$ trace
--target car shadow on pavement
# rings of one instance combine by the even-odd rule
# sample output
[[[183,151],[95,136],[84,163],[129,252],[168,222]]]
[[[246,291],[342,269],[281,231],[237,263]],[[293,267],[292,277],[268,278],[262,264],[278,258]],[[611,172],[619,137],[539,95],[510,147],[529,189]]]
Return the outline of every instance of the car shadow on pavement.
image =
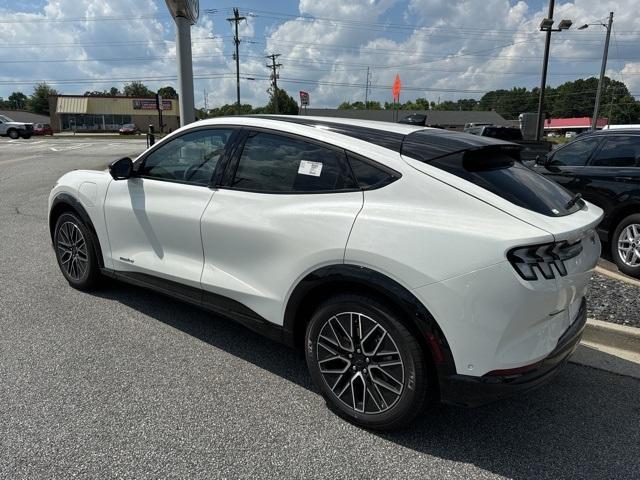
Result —
[[[515,479],[562,478],[640,478],[640,380],[569,363],[550,383],[535,391],[483,407],[469,409],[437,405],[419,417],[412,427],[398,432],[381,433],[361,431],[363,435],[373,435],[423,454],[457,462],[471,464],[496,474]],[[303,356],[289,348],[262,337],[231,321],[147,290],[114,282],[94,295],[122,303],[146,315],[307,389],[315,391],[307,372]]]

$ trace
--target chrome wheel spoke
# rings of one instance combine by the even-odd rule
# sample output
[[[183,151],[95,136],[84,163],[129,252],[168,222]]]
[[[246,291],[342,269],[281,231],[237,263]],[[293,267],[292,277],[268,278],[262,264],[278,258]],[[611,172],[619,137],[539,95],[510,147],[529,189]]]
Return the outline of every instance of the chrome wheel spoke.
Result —
[[[635,267],[640,265],[640,224],[629,224],[619,235],[617,243],[618,249],[618,254],[623,263],[629,266]]]
[[[354,312],[344,312],[329,318],[322,327],[316,342],[316,352],[318,368],[327,386],[340,402],[359,413],[372,414],[380,413],[392,407],[399,399],[403,392],[404,380],[404,365],[396,343],[383,326],[368,316]]]

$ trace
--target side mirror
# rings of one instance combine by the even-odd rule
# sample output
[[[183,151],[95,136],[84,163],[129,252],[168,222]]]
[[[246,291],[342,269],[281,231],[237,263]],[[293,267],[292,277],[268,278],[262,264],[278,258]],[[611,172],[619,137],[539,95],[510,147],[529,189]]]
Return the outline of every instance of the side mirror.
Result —
[[[128,157],[124,157],[120,159],[113,162],[109,165],[109,172],[114,180],[118,180],[130,178],[132,174],[133,168],[133,164],[132,160]]]
[[[544,166],[548,164],[549,160],[548,156],[545,154],[541,154],[543,155],[538,155],[535,160],[535,164],[538,165]]]

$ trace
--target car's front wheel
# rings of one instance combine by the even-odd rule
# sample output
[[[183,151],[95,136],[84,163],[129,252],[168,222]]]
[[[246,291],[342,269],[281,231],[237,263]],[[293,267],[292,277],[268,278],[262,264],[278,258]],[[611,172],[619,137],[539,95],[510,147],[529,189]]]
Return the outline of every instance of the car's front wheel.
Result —
[[[307,327],[305,341],[306,360],[313,380],[332,409],[341,416],[363,427],[381,430],[393,429],[406,425],[421,411],[427,396],[427,365],[424,354],[414,335],[406,328],[395,313],[371,297],[356,295],[344,295],[331,298],[316,310]]]
[[[640,214],[632,214],[622,220],[614,232],[611,244],[612,256],[619,269],[624,273],[628,275],[640,278]]]
[[[7,134],[10,138],[14,140],[19,138],[19,132],[15,129],[12,129],[8,130]]]
[[[88,290],[96,286],[100,276],[100,270],[94,245],[89,230],[81,219],[73,213],[64,213],[57,220],[54,232],[54,246],[57,260],[62,274],[72,287],[82,290]]]

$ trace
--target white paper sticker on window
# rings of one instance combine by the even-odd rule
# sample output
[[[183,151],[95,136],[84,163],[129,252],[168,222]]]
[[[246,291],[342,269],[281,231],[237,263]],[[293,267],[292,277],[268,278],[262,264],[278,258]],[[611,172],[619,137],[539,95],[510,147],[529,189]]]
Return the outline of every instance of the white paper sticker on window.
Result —
[[[316,162],[304,160],[301,160],[298,171],[298,174],[307,175],[318,177],[321,175],[323,164],[320,162]]]

